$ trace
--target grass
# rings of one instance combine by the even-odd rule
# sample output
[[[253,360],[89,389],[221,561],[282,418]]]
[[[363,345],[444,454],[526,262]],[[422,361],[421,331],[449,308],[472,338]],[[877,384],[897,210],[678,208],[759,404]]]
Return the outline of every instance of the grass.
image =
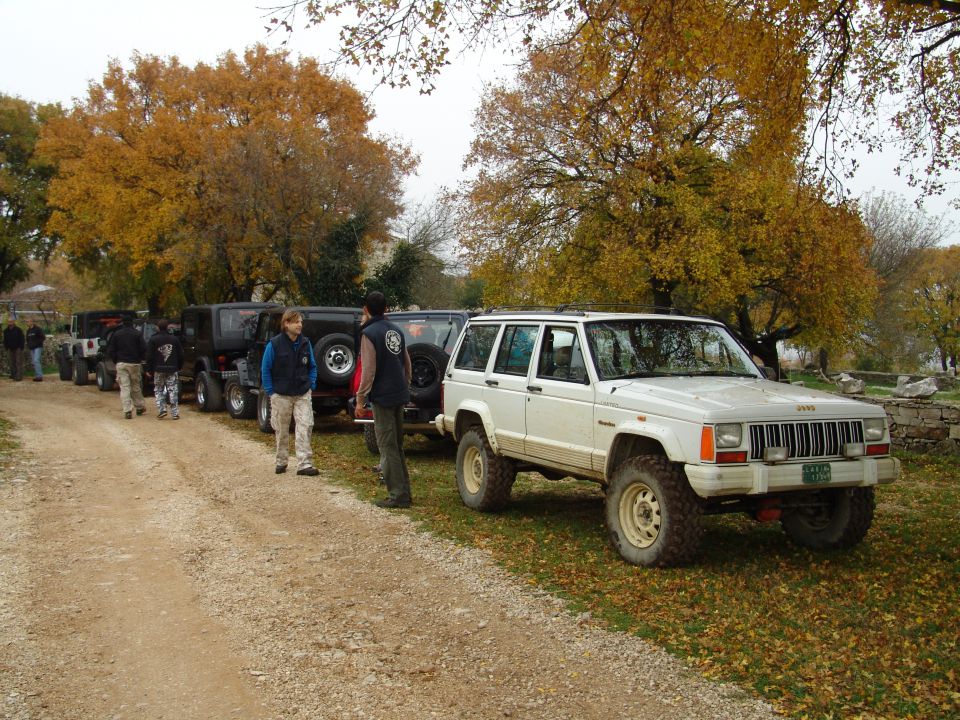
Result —
[[[789,373],[789,380],[794,381],[802,381],[805,387],[832,392],[837,392],[837,385],[827,382],[812,373],[794,371]],[[890,384],[878,384],[866,385],[865,394],[869,396],[880,397],[891,397],[896,383]],[[941,402],[960,403],[960,390],[940,390],[930,399],[935,402]]]

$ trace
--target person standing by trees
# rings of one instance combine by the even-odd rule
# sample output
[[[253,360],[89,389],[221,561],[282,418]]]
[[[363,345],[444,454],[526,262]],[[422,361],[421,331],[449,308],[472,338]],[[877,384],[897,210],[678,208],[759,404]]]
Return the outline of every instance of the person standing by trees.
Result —
[[[162,318],[158,323],[158,332],[151,337],[147,345],[145,370],[148,377],[153,377],[155,399],[158,410],[158,420],[168,415],[168,405],[170,417],[175,420],[179,419],[178,396],[178,373],[183,363],[183,351],[179,339],[168,332],[169,322]]]
[[[125,419],[131,419],[134,407],[138,416],[145,412],[145,404],[141,387],[141,370],[146,350],[146,344],[141,333],[133,327],[133,318],[125,317],[121,328],[114,333],[109,342],[106,354],[116,365],[116,375],[119,382],[122,407]]]
[[[31,317],[27,319],[26,343],[27,347],[30,351],[32,364],[34,369],[34,376],[33,381],[38,382],[43,381],[42,360],[42,351],[45,340],[45,335],[43,331]]]
[[[4,348],[7,349],[10,366],[10,375],[11,379],[18,381],[22,380],[22,357],[25,340],[23,331],[16,323],[14,316],[12,314],[7,317],[7,326],[4,330],[3,337]]]
[[[317,367],[309,339],[302,335],[303,318],[300,312],[288,309],[283,314],[281,320],[281,333],[272,338],[265,348],[261,368],[262,391],[267,393],[270,399],[270,417],[276,440],[276,460],[275,473],[280,474],[286,472],[289,452],[288,443],[291,415],[295,423],[295,448],[299,475],[315,476],[320,473],[312,464],[311,438],[313,423],[311,391],[316,385]]]
[[[392,508],[405,508],[411,505],[410,481],[403,448],[403,409],[410,397],[409,388],[412,372],[410,359],[406,350],[404,336],[399,327],[385,318],[386,298],[380,291],[371,291],[366,298],[364,308],[371,318],[361,326],[361,357],[362,373],[356,399],[358,406],[363,407],[369,398],[373,407],[375,434],[382,458],[381,469],[389,493],[388,497],[376,502],[379,507]]]

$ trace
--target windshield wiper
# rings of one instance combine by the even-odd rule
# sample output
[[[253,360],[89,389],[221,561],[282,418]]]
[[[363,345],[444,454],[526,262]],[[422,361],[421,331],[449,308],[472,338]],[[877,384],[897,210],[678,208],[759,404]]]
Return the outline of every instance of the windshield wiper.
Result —
[[[759,377],[753,373],[741,372],[729,369],[711,369],[713,370],[696,371],[692,371],[683,374],[691,376],[712,376],[735,377],[741,377],[759,379]]]

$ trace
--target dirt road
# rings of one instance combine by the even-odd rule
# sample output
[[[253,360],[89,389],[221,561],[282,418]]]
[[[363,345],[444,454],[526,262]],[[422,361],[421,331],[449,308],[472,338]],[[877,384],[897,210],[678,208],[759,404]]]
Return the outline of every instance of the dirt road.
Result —
[[[401,512],[389,512],[359,501],[322,477],[275,476],[270,451],[186,406],[181,421],[157,420],[153,410],[134,420],[123,420],[117,395],[48,378],[43,383],[0,381],[0,415],[14,422],[22,450],[0,461],[0,716],[13,719],[60,718],[304,718],[770,718],[769,708],[734,689],[706,682],[663,653],[634,638],[604,631],[564,612],[561,604],[497,570],[482,552],[460,548],[416,531]]]

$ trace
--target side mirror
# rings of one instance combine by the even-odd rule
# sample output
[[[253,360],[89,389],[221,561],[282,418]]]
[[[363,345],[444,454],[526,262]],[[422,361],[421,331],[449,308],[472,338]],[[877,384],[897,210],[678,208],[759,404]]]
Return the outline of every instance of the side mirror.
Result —
[[[778,381],[778,375],[777,371],[773,368],[768,366],[762,366],[762,370],[768,380],[774,381]]]

